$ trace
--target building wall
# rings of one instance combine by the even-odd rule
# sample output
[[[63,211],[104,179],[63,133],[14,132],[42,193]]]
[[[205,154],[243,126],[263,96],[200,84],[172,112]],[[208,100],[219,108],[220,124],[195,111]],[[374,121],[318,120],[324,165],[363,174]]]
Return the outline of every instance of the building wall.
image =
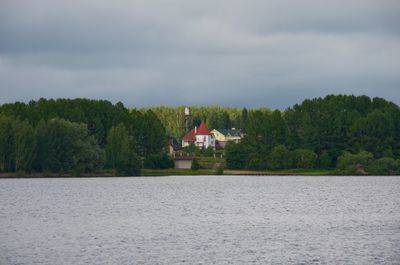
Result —
[[[215,137],[215,139],[219,141],[219,142],[223,142],[226,141],[225,137],[226,136],[222,134],[218,131],[214,129],[214,130],[211,131],[211,133],[213,133]]]
[[[214,147],[215,147],[215,138],[210,135],[196,135],[196,146],[201,147],[199,148],[205,147],[203,148],[208,148],[209,146]]]
[[[215,137],[215,139],[219,141],[220,143],[223,142],[234,141],[232,142],[239,143],[241,141],[241,137],[237,136],[227,136],[214,129],[211,133],[213,133]]]
[[[182,140],[182,147],[185,147],[189,146],[190,142],[186,142]]]
[[[192,160],[174,160],[175,169],[191,169],[192,164]]]
[[[236,143],[238,143],[242,140],[240,139],[242,138],[235,136],[231,137],[227,137],[226,140],[227,141],[232,141]]]

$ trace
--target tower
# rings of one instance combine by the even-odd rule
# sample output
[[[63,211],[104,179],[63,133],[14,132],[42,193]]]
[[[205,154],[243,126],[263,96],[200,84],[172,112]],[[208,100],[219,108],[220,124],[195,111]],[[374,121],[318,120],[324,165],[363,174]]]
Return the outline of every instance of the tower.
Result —
[[[191,127],[192,123],[192,115],[191,115],[189,107],[185,107],[184,112],[184,117],[183,121],[184,125],[183,123],[185,130],[185,132],[188,132]]]

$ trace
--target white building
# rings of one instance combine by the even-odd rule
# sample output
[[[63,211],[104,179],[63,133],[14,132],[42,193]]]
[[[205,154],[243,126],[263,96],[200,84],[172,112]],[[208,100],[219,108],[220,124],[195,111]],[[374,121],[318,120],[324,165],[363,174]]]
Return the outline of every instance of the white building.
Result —
[[[184,147],[188,146],[192,142],[196,146],[200,148],[206,148],[210,147],[215,148],[215,139],[213,134],[211,134],[207,126],[207,125],[203,122],[202,121],[198,128],[196,127],[187,133],[183,138],[182,143],[182,147]]]

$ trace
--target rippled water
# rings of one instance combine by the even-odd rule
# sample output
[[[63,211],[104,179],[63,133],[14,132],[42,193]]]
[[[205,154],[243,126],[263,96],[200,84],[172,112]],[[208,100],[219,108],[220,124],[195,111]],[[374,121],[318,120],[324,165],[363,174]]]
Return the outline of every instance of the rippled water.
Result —
[[[45,179],[0,179],[0,264],[235,264],[400,264],[400,177],[236,177],[222,176],[216,177],[103,178]]]

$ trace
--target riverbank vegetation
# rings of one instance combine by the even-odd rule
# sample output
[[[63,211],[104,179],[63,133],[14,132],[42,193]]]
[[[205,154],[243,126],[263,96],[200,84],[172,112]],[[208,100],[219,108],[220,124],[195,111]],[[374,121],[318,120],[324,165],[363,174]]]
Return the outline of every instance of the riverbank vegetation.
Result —
[[[32,101],[27,104],[21,103],[5,104],[0,107],[0,172],[19,172],[19,174],[34,172],[42,172],[47,175],[79,175],[83,173],[96,173],[101,175],[105,172],[113,172],[117,175],[139,175],[142,167],[142,160],[161,153],[166,142],[166,133],[163,126],[155,114],[151,111],[141,112],[125,108],[122,103],[113,104],[103,100],[74,99],[74,100],[65,99],[51,100],[41,99],[37,101]]]
[[[164,151],[168,135],[173,135],[179,140],[185,132],[182,117],[184,107],[169,108],[164,106],[142,109],[128,109],[121,103],[114,104],[104,100],[74,99],[42,99],[25,103],[4,104],[0,106],[0,173],[13,172],[17,175],[39,172],[48,175],[76,175],[89,174],[136,175],[170,171],[177,175],[184,174],[218,174],[241,170],[248,172],[280,173],[301,172],[319,172],[333,174],[358,174],[391,175],[400,174],[400,110],[398,106],[381,98],[370,98],[366,96],[330,96],[308,100],[282,111],[264,108],[256,109],[246,109],[219,107],[191,107],[192,127],[204,120],[210,128],[228,128],[235,127],[242,130],[244,136],[240,143],[228,143],[224,149],[215,151],[211,149],[200,150],[191,146],[182,151],[196,157],[195,170],[174,172],[172,159]]]
[[[336,174],[354,174],[361,173],[361,170],[356,170],[357,165],[364,167],[365,174],[400,174],[400,110],[398,106],[381,98],[371,98],[364,96],[326,96],[328,97],[305,100],[302,104],[294,106],[283,112],[276,110],[272,112],[248,111],[248,117],[244,122],[244,129],[246,136],[239,144],[229,144],[226,148],[226,160],[227,168],[234,169],[269,170],[290,169],[333,168],[338,167]],[[364,152],[368,152],[369,160],[357,159],[365,156]],[[357,158],[348,163],[351,153]]]

